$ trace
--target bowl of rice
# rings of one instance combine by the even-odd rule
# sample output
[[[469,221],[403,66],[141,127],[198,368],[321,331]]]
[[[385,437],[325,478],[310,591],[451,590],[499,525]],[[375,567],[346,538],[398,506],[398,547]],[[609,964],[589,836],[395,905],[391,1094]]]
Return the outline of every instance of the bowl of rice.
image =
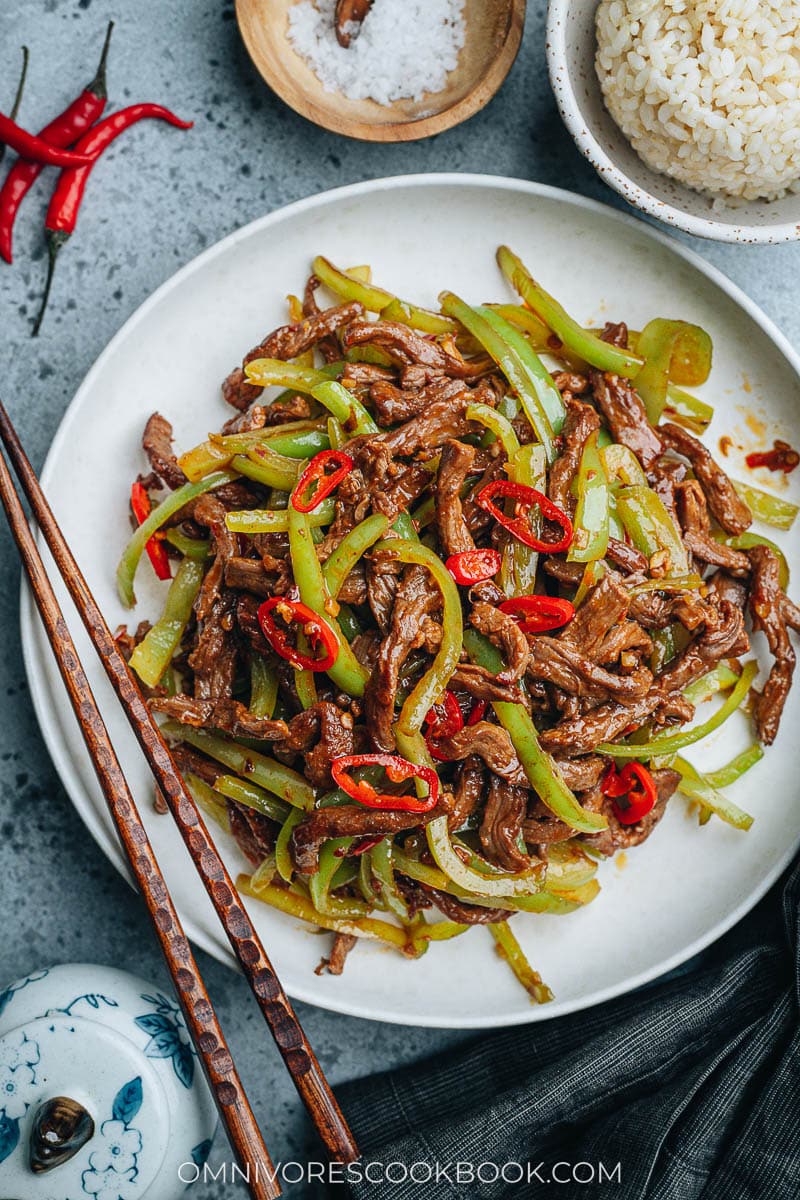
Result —
[[[605,181],[634,206],[668,224],[698,236],[740,243],[774,243],[800,239],[800,3],[793,0],[594,0],[551,0],[548,13],[547,50],[550,78],[561,114],[577,145]]]

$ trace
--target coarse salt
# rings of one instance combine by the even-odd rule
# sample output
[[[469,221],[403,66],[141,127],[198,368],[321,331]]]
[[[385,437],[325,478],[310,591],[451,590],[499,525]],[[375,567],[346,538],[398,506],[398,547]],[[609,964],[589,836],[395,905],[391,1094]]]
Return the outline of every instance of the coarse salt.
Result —
[[[350,99],[372,99],[385,106],[401,99],[420,100],[426,94],[441,91],[446,83],[448,74],[456,68],[460,51],[465,41],[464,0],[376,0],[349,48],[340,47],[335,34],[335,0],[301,0],[289,9],[289,38],[294,48],[308,63],[327,91],[338,92]]]

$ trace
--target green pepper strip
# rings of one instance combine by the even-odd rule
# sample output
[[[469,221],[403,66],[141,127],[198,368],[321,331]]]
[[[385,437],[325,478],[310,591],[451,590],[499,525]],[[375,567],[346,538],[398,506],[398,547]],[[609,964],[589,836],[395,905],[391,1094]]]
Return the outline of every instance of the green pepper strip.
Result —
[[[528,868],[516,873],[485,873],[466,864],[456,852],[450,837],[447,815],[443,815],[429,822],[425,828],[429,849],[438,867],[454,883],[471,893],[490,897],[527,895],[541,887],[543,871],[541,863],[534,863]]]
[[[224,796],[246,807],[253,809],[281,825],[291,811],[288,805],[251,781],[244,780],[232,775],[222,775],[215,781],[215,790]]]
[[[562,343],[532,311],[523,305],[505,304],[489,304],[485,307],[496,313],[509,323],[521,329],[527,336],[533,349],[538,353],[549,353],[559,356],[563,347]]]
[[[288,491],[292,491],[300,474],[301,462],[275,453],[266,446],[260,444],[250,448],[246,454],[236,454],[231,460],[231,467],[240,474],[270,487]]]
[[[720,662],[709,672],[683,690],[684,697],[691,703],[696,705],[709,699],[718,692],[734,686],[741,676],[724,662]]]
[[[645,474],[637,457],[629,447],[616,443],[611,443],[600,450],[600,456],[611,487],[638,485],[646,486],[647,482]]]
[[[399,872],[477,906],[500,907],[510,910],[561,915],[572,911],[595,898],[600,886],[592,879],[569,890],[555,892],[544,889],[526,894],[491,897],[479,895],[454,883],[444,871],[421,862],[395,847],[394,852],[394,865]]]
[[[327,425],[330,448],[338,450],[344,447],[348,439],[346,434],[340,422],[333,416],[327,417]]]
[[[190,793],[196,804],[226,832],[230,833],[230,822],[226,805],[221,802],[216,792],[203,779],[188,771],[185,776],[185,782]]]
[[[331,597],[336,599],[345,581],[364,553],[387,532],[389,524],[388,519],[380,514],[374,514],[357,525],[345,536],[324,564],[322,569],[325,582]]]
[[[167,722],[162,727],[162,732],[166,735],[188,743],[228,767],[243,778],[251,781],[278,796],[293,807],[307,812],[314,807],[315,793],[303,776],[283,764],[256,751],[220,736],[174,722]]]
[[[408,906],[399,891],[395,879],[393,861],[393,845],[391,837],[386,837],[369,852],[372,872],[378,886],[379,893],[385,909],[391,912],[403,923],[408,923],[411,919]]]
[[[539,557],[538,552],[517,539],[510,538],[503,550],[502,561],[499,577],[500,585],[508,598],[531,594],[535,588]],[[544,449],[541,445],[531,443],[520,448],[507,464],[506,473],[510,481],[528,486],[546,493],[546,459]],[[538,536],[542,528],[541,511],[536,507],[531,511],[529,519],[532,527]]]
[[[284,881],[290,884],[294,873],[294,865],[289,848],[291,838],[294,828],[303,820],[305,813],[301,810],[291,808],[282,825],[275,844],[275,856],[277,872]]]
[[[581,359],[600,370],[614,372],[629,378],[635,376],[643,361],[638,356],[605,342],[599,337],[587,331],[564,310],[562,306],[535,281],[519,258],[507,246],[501,246],[497,253],[497,260],[501,270],[511,284],[537,316],[556,334],[566,347]]]
[[[530,343],[517,329],[495,310],[487,306],[479,306],[476,310],[498,336],[506,342],[533,382],[533,387],[550,425],[556,435],[560,433],[566,416],[566,411],[562,397],[555,385],[551,374],[536,353]]]
[[[667,551],[669,558],[669,572],[675,575],[685,575],[690,573],[687,552],[674,521],[657,493],[645,486],[636,485],[619,490],[616,500],[618,515],[634,546],[649,558],[661,550]]]
[[[249,876],[240,876],[237,881],[238,890],[287,914],[319,927],[356,936],[377,939],[388,943],[403,951],[408,950],[408,937],[406,931],[400,927],[378,919],[367,917],[356,920],[329,916],[318,911],[309,898],[273,884],[267,884],[255,889]]]
[[[553,758],[541,748],[536,729],[530,715],[522,705],[505,702],[494,702],[493,707],[500,723],[508,732],[530,784],[546,806],[557,816],[572,828],[580,832],[593,833],[607,827],[606,819],[600,813],[591,813],[583,809],[562,779]],[[495,674],[500,673],[504,666],[501,654],[488,640],[475,630],[469,629],[464,632],[464,642],[471,660]]]
[[[437,553],[421,543],[403,539],[386,539],[379,547],[401,562],[423,566],[429,571],[440,591],[443,603],[442,632],[441,644],[431,667],[418,682],[402,707],[396,729],[400,736],[424,747],[424,740],[420,734],[427,713],[441,698],[461,656],[463,631],[461,602],[457,584]],[[424,757],[426,763],[430,760],[426,750]],[[418,757],[410,760],[419,764]]]
[[[210,541],[206,539],[200,539],[188,537],[177,528],[170,528],[164,532],[164,538],[168,542],[184,556],[195,561],[205,562],[210,552]]]
[[[604,558],[608,547],[610,510],[609,499],[609,487],[597,441],[597,432],[588,437],[584,446],[576,479],[577,504],[574,522],[574,536],[568,554],[568,561],[588,563],[598,561]]]
[[[295,458],[306,458],[321,450],[329,448],[328,432],[316,421],[299,421],[285,424],[278,430],[270,427],[227,435],[216,435],[180,456],[178,463],[188,479],[195,481],[203,477],[211,471],[225,467],[237,453],[246,454],[253,446],[263,445],[286,457]]]
[[[312,269],[321,282],[342,299],[360,302],[369,311],[381,314],[383,319],[397,321],[432,334],[457,333],[458,326],[440,315],[418,307],[401,300],[392,293],[358,279],[352,274],[336,267],[326,258],[319,256],[314,261]]]
[[[732,479],[733,487],[751,510],[753,517],[775,528],[786,531],[791,530],[800,508],[795,504],[747,484]]]
[[[320,852],[319,871],[309,879],[309,890],[315,909],[332,916],[356,919],[367,916],[369,910],[366,903],[351,897],[346,898],[331,896],[330,892],[336,877],[344,861],[335,851],[347,849],[352,842],[353,838],[336,838],[328,841]]]
[[[670,383],[667,389],[667,403],[664,410],[664,415],[674,422],[685,426],[701,434],[706,431],[714,415],[713,407]]]
[[[204,573],[204,563],[185,558],[181,562],[169,588],[161,618],[154,624],[134,650],[130,659],[130,666],[147,686],[154,687],[159,683],[180,642],[192,613],[192,607],[201,585]]]
[[[711,337],[701,327],[679,320],[656,318],[648,323],[638,338],[637,351],[646,360],[636,376],[636,388],[644,403],[648,418],[653,426],[658,424],[667,401],[668,385],[670,377],[678,384],[698,385],[706,381],[711,370],[712,347]]]
[[[300,593],[300,600],[321,617],[334,633],[339,647],[336,660],[327,672],[332,681],[350,696],[362,697],[369,674],[356,658],[331,611],[331,600],[312,537],[309,515],[297,511],[291,504],[287,510],[290,553],[294,578]]]
[[[760,743],[756,742],[736,756],[728,763],[714,771],[706,773],[706,777],[713,787],[720,788],[729,786],[735,782],[764,757],[764,750]]]
[[[269,509],[237,510],[226,513],[226,527],[233,532],[248,534],[287,532],[289,524],[288,506],[282,509]],[[327,499],[321,502],[315,510],[308,514],[311,527],[316,528],[329,524],[335,517],[335,501]]]
[[[690,763],[678,756],[674,760],[672,765],[682,778],[678,788],[688,797],[701,803],[705,809],[715,813],[728,824],[746,831],[752,826],[754,818],[742,810],[715,788],[707,777],[696,770]]]
[[[144,522],[136,529],[124,550],[117,568],[116,579],[119,597],[124,607],[131,608],[135,603],[133,583],[136,570],[146,543],[161,527],[165,522],[191,500],[232,480],[236,476],[230,472],[218,472],[196,483],[187,483],[170,494],[154,508]]]
[[[549,390],[555,390],[549,373],[519,333],[495,313],[472,308],[453,293],[443,292],[440,297],[443,311],[457,318],[480,343],[500,368],[517,394],[527,417],[539,440],[544,445],[549,463],[556,458],[553,423],[545,406]],[[513,346],[508,332],[524,344],[527,354],[524,362]]]
[[[674,592],[697,590],[704,586],[704,581],[701,576],[695,573],[680,576],[669,576],[649,579],[635,585],[629,589],[631,595],[637,595],[653,591]]]
[[[314,388],[328,381],[338,379],[344,369],[344,362],[333,363],[319,369],[302,366],[276,359],[263,358],[254,360],[244,367],[248,382],[261,387],[279,386],[306,394],[311,394]]]
[[[783,551],[776,543],[761,535],[749,531],[745,532],[736,536],[727,536],[723,533],[714,534],[715,540],[735,549],[745,550],[755,546],[767,546],[773,551],[779,561],[779,583],[782,590],[786,592],[790,581],[790,574],[788,562]]]
[[[501,444],[505,452],[507,459],[511,460],[520,450],[520,442],[510,421],[495,409],[483,404],[471,404],[467,406],[465,414],[468,420],[473,420],[485,426]]]
[[[530,964],[514,934],[505,920],[488,925],[495,942],[498,954],[508,963],[516,977],[535,1002],[539,1004],[550,1002],[554,999],[554,994]]]
[[[277,700],[278,694],[278,677],[276,672],[261,655],[253,653],[250,665],[251,683],[250,702],[249,709],[257,718],[272,718]]]
[[[663,735],[641,745],[625,745],[613,743],[601,743],[597,748],[598,753],[606,754],[615,758],[644,758],[648,759],[670,755],[702,739],[722,725],[743,702],[758,671],[758,664],[752,661],[746,664],[731,693],[722,706],[706,721],[688,730],[671,735]]]

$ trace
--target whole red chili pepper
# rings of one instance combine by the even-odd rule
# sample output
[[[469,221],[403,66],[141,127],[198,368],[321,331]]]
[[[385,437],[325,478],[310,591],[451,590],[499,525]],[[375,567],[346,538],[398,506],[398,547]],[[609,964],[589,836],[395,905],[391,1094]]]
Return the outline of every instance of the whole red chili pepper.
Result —
[[[276,596],[264,601],[258,609],[258,620],[264,636],[277,653],[297,668],[313,671],[326,671],[334,664],[338,656],[338,644],[334,633],[324,620],[307,605],[284,596]],[[287,635],[289,625],[295,625],[314,647],[321,645],[324,652],[321,657],[314,657],[304,654],[291,643]],[[284,619],[285,627],[279,626],[275,619],[275,612]]]
[[[29,51],[27,46],[22,46],[23,63],[14,100],[10,114],[11,119],[16,121],[19,111],[24,90],[29,60]],[[2,163],[7,149],[6,145],[3,141],[0,145],[0,163]]]
[[[91,160],[85,153],[54,147],[40,138],[21,127],[7,115],[0,113],[0,140],[23,157],[42,164],[68,168],[86,166]]]
[[[464,719],[460,706],[456,697],[450,690],[446,690],[442,702],[433,706],[425,716],[425,723],[428,728],[425,737],[426,743],[432,756],[439,761],[448,761],[437,748],[437,741],[449,737],[464,727]]]
[[[435,771],[430,767],[418,766],[399,756],[384,754],[363,754],[339,757],[331,763],[331,773],[335,782],[347,795],[368,807],[376,809],[387,809],[420,813],[431,811],[438,801],[439,781]],[[415,777],[421,779],[428,786],[428,796],[420,798],[413,794],[398,795],[389,793],[379,793],[375,787],[365,780],[356,781],[346,772],[358,766],[378,766],[383,767],[389,780],[395,784]]]
[[[552,554],[566,550],[572,542],[573,534],[572,524],[566,513],[541,492],[529,486],[505,480],[495,480],[483,487],[476,497],[476,503],[488,513],[520,541],[535,550]],[[529,512],[535,505],[546,519],[560,525],[563,537],[556,541],[546,541],[537,537],[530,523]],[[517,502],[514,516],[509,516],[494,504],[494,496],[511,498]]]
[[[520,619],[520,625],[524,633],[530,634],[546,632],[564,626],[573,618],[575,611],[574,605],[569,600],[543,595],[529,595],[507,599],[499,605],[499,610]]]
[[[161,580],[167,580],[171,578],[171,569],[168,555],[157,533],[147,541],[145,549],[157,576]],[[143,485],[137,481],[132,485],[130,498],[131,508],[138,525],[143,524],[151,510],[151,503],[147,492]]]
[[[326,450],[318,453],[310,461],[300,477],[290,497],[291,503],[295,510],[302,513],[308,513],[315,509],[343,480],[353,469],[353,459],[341,450]],[[330,474],[326,474],[328,466],[333,466],[334,470]]]
[[[445,565],[458,584],[465,586],[470,586],[492,578],[500,569],[502,558],[498,551],[487,548],[466,551],[455,554],[447,558]]]
[[[612,763],[601,780],[601,790],[605,796],[611,798],[614,814],[619,822],[626,825],[635,824],[652,811],[657,799],[657,789],[650,771],[636,760],[626,764],[619,773]]]
[[[45,227],[49,256],[48,274],[42,304],[33,329],[33,337],[38,335],[48,302],[56,260],[60,250],[74,231],[85,187],[92,169],[104,151],[119,135],[142,119],[158,119],[182,129],[190,129],[194,122],[185,122],[163,106],[150,103],[141,103],[121,110],[104,119],[87,131],[76,144],[76,150],[89,156],[86,166],[62,172],[52,196],[45,221]]]
[[[64,111],[40,131],[39,137],[54,147],[68,147],[89,129],[102,113],[107,101],[106,78],[106,62],[114,23],[110,21],[97,71],[94,79]],[[40,163],[20,159],[13,165],[0,191],[0,255],[8,264],[12,262],[12,242],[13,226],[22,201],[43,169]]]

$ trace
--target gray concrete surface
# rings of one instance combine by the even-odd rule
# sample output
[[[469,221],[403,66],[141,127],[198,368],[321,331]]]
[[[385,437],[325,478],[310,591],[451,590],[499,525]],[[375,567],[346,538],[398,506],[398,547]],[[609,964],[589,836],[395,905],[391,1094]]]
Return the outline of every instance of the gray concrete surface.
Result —
[[[435,170],[475,171],[540,180],[622,206],[579,155],[561,124],[547,82],[544,52],[544,4],[531,2],[522,52],[500,96],[483,112],[459,128],[419,145],[375,146],[342,140],[303,121],[271,94],[251,66],[238,37],[232,4],[213,0],[0,0],[0,107],[9,108],[23,42],[31,48],[32,62],[22,120],[37,129],[91,78],[108,18],[117,20],[109,74],[112,103],[159,100],[197,123],[188,137],[141,125],[110,150],[92,181],[75,238],[61,256],[48,320],[37,342],[28,336],[45,275],[45,254],[41,228],[49,191],[41,180],[18,222],[15,266],[0,269],[0,391],[39,467],[63,413],[84,374],[112,335],[154,288],[205,247],[244,223],[297,198],[363,178]],[[97,850],[73,811],[42,746],[28,695],[18,637],[18,565],[5,525],[0,524],[0,889],[5,917],[0,928],[0,983],[54,961],[94,960],[126,967],[164,983],[165,975],[141,904]],[[302,1110],[243,981],[201,954],[201,964],[276,1160],[319,1157]],[[300,1005],[304,1025],[334,1083],[423,1057],[469,1037],[464,1033],[402,1029],[338,1016]],[[800,247],[753,248],[731,247],[685,239],[745,288],[795,342],[800,338],[800,314],[796,302]],[[242,1195],[239,1187],[200,1185],[194,1196]],[[227,1150],[218,1138],[213,1161],[222,1162]],[[290,1195],[312,1194],[298,1185]]]

